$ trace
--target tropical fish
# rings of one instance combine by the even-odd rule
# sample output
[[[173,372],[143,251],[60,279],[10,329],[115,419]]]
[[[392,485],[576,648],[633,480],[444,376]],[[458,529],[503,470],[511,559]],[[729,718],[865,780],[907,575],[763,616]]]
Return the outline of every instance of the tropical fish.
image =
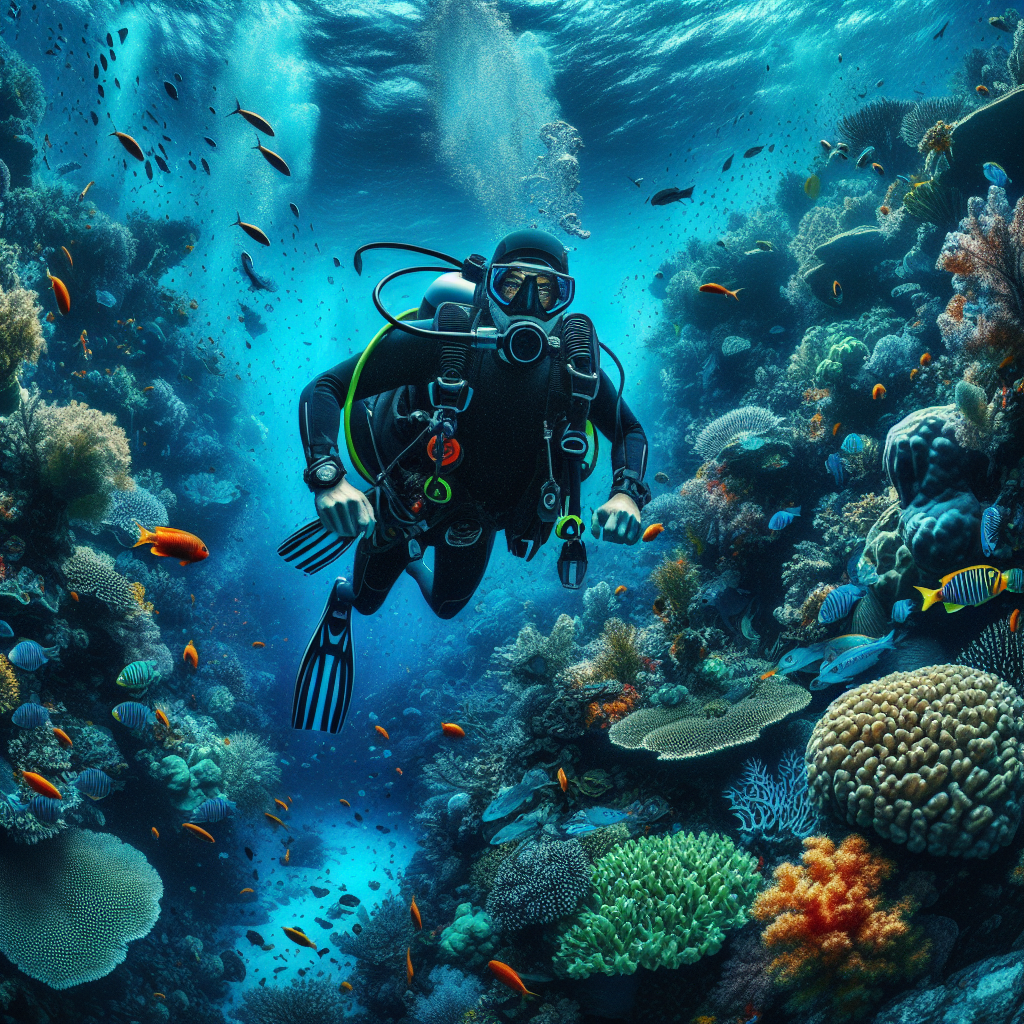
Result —
[[[1013,32],[1014,30],[1013,26],[1007,22],[1003,17],[995,16],[988,19],[990,25],[999,30],[1007,32]]]
[[[507,816],[515,811],[530,799],[535,790],[552,784],[546,772],[537,768],[529,770],[525,773],[521,782],[500,792],[485,809],[480,819],[485,822],[495,821]]]
[[[170,722],[165,712],[160,708],[155,708],[154,713],[156,720],[166,729],[170,729]]]
[[[864,445],[862,437],[856,433],[849,433],[841,445],[842,450],[851,454],[857,454],[863,451]]]
[[[375,731],[383,737],[387,741],[391,740],[388,733],[383,727],[379,725],[375,725]]]
[[[343,798],[339,798],[339,802],[342,804],[347,807],[351,807],[350,803],[347,799]]]
[[[851,611],[855,603],[865,595],[865,589],[859,585],[851,583],[840,586],[830,591],[824,600],[819,611],[817,621],[822,624],[836,622],[846,617]]]
[[[838,280],[833,280],[832,292],[837,305],[841,304],[843,300],[843,290]]]
[[[269,820],[276,825],[283,827],[287,830],[287,827],[283,821],[278,817],[268,812],[264,812],[264,816]]]
[[[627,820],[630,816],[629,811],[603,807],[593,807],[576,812],[563,824],[562,829],[566,834],[574,836],[587,834],[601,828]]]
[[[353,991],[353,985],[347,981],[343,981],[340,985],[341,990],[347,993]]]
[[[166,92],[171,99],[176,100],[179,98],[175,84],[168,81],[164,81],[163,86]]]
[[[25,783],[34,791],[40,795],[54,799],[58,801],[62,800],[62,796],[58,789],[44,777],[38,773],[26,771],[21,771],[21,775]]]
[[[19,669],[26,671],[35,671],[58,653],[59,647],[44,648],[33,640],[22,640],[11,649],[7,655],[8,660]]]
[[[95,801],[102,799],[109,795],[112,790],[112,779],[102,770],[94,768],[89,768],[80,772],[73,782],[74,787],[85,796]]]
[[[733,162],[734,154],[733,154],[725,161],[722,167],[722,171],[723,173],[729,170]]]
[[[773,531],[781,531],[790,525],[796,517],[801,516],[801,505],[776,512],[769,521],[769,529]]]
[[[117,300],[114,295],[107,291],[101,290],[97,290],[95,294],[97,303],[107,308],[114,308],[117,304]]]
[[[151,834],[154,840],[159,840],[160,837],[159,832],[155,827],[151,827]]]
[[[1018,608],[1012,611],[1009,619],[1008,626],[1010,633],[1016,633],[1019,627],[1020,609]]]
[[[821,669],[818,676],[810,685],[811,690],[823,689],[836,683],[848,681],[873,665],[884,652],[895,648],[894,631],[890,631],[886,636],[841,654]]]
[[[26,702],[19,706],[12,715],[12,722],[19,727],[27,729],[50,725],[49,711],[38,703]]]
[[[874,147],[868,146],[859,156],[856,162],[856,168],[863,168],[868,162],[871,155],[874,151]]]
[[[615,588],[614,592],[614,596],[618,597],[628,592],[628,587],[620,584]]]
[[[298,218],[300,215],[299,209],[295,203],[289,202],[289,207],[294,217]]]
[[[15,635],[12,627],[4,620],[0,620],[0,638],[9,638]]]
[[[819,197],[821,188],[821,182],[818,175],[813,174],[806,179],[804,186],[804,190],[808,197],[815,201]],[[822,145],[826,147],[826,151],[831,148],[828,143],[822,140]]]
[[[205,830],[198,826],[190,822],[181,823],[183,828],[204,841],[212,844],[216,841],[213,836]]]
[[[62,800],[42,795],[36,795],[24,807],[41,821],[48,824],[54,824],[60,816],[62,809]]]
[[[54,276],[47,270],[46,275],[51,284],[57,306],[60,313],[65,316],[69,314],[71,306],[71,301],[69,292],[66,286],[62,280]]]
[[[52,728],[52,733],[61,747],[68,748],[73,747],[73,742],[68,734],[63,730],[59,728]]]
[[[281,173],[286,176],[291,176],[291,172],[288,164],[279,154],[262,145],[257,137],[256,145],[252,148],[258,149],[261,154],[270,165]]]
[[[990,91],[984,84],[980,84],[975,87],[976,93],[981,96],[988,96]]]
[[[231,226],[239,226],[252,238],[258,243],[269,247],[271,243],[269,239],[263,231],[255,225],[245,222],[240,222],[240,215],[236,210],[236,220]]]
[[[462,727],[455,723],[442,722],[441,725],[442,733],[446,736],[453,738],[463,738],[465,735],[465,731]]]
[[[228,817],[236,810],[236,806],[233,802],[222,797],[217,797],[206,800],[193,811],[190,821],[195,822],[211,823],[221,821]]]
[[[131,729],[141,728],[154,722],[156,718],[156,714],[145,705],[131,700],[117,705],[112,711],[112,716],[120,723]]]
[[[315,950],[317,949],[316,944],[300,929],[292,927],[282,927],[286,936],[298,945]]]
[[[160,679],[161,675],[158,668],[158,661],[140,660],[131,663],[124,668],[116,679],[116,685],[126,689],[135,694],[144,693],[152,684]]]
[[[422,930],[422,921],[420,913],[414,897],[412,897],[410,905],[410,915],[413,923],[418,930]]]
[[[660,535],[665,529],[662,523],[653,523],[645,529],[641,538],[643,542],[648,542],[652,541]]]
[[[926,367],[931,364],[932,358],[930,353],[926,351],[921,355],[919,359],[919,363],[921,367]]]
[[[842,486],[845,478],[845,468],[840,455],[837,453],[831,453],[825,461],[825,466],[833,476],[837,486]]]
[[[985,565],[980,565],[962,569],[941,578],[941,588],[933,589],[917,586],[924,598],[921,611],[926,611],[933,605],[941,601],[948,613],[956,612],[967,606],[978,606],[998,596],[1008,585],[1007,575],[994,567]]]
[[[533,811],[522,814],[498,831],[490,840],[490,845],[498,845],[520,839],[537,831],[542,826],[547,815],[546,809],[542,807]]]
[[[722,295],[731,297],[738,301],[738,291],[743,290],[742,287],[732,291],[719,284],[711,282],[706,284],[700,285],[698,291],[705,293]]]
[[[84,200],[85,196],[95,182],[91,180],[84,188],[78,197],[79,201]]]
[[[871,164],[871,168],[880,176],[885,176],[884,166],[876,162]]]
[[[655,206],[662,206],[685,199],[690,199],[692,203],[692,195],[695,185],[684,190],[674,187],[667,188],[660,191],[650,198],[650,205]]]
[[[989,506],[982,512],[980,528],[980,541],[983,552],[986,557],[991,557],[999,542],[999,532],[1003,516],[1002,511],[999,506]]]
[[[113,131],[109,135],[116,137],[125,150],[137,160],[140,162],[144,161],[145,157],[142,149],[136,140],[132,137],[123,132]]]
[[[872,400],[878,400],[884,398],[887,392],[885,386],[880,383],[876,383],[872,390]]]
[[[182,660],[188,662],[194,670],[198,667],[198,653],[191,639],[183,650]]]
[[[71,255],[69,251],[66,246],[60,246],[67,259],[71,267],[73,268],[73,260]]]
[[[139,538],[133,546],[137,547],[146,544],[152,544],[151,553],[159,557],[172,557],[178,559],[182,566],[208,558],[209,551],[204,542],[197,536],[189,532],[167,527],[158,527],[152,532],[137,522],[135,524],[140,532]]]
[[[239,114],[254,127],[258,130],[271,137],[275,135],[274,130],[266,120],[259,115],[251,111],[242,109],[236,97],[236,108],[225,116],[231,116],[235,114]],[[298,216],[297,208],[294,215]]]
[[[277,807],[286,812],[289,809],[287,804],[283,801],[278,798],[274,798],[274,802]]]
[[[527,990],[525,985],[516,971],[501,961],[491,960],[487,965],[501,983],[507,986],[521,996],[535,996],[539,998],[538,994]]]
[[[891,620],[897,623],[904,623],[916,609],[916,603],[911,599],[904,599],[895,602],[891,610]]]
[[[563,767],[559,767],[557,774],[557,780],[563,793],[567,792],[568,786],[568,779]]]
[[[987,180],[999,187],[1004,187],[1012,182],[1003,167],[999,164],[995,162],[987,162],[983,164],[983,173]]]
[[[261,641],[253,641],[251,645],[254,648],[258,649],[262,649],[266,647],[265,642]]]
[[[239,895],[248,894],[255,892],[251,887],[247,887],[240,890]]]
[[[827,642],[820,642],[809,646],[796,648],[786,653],[778,662],[777,669],[783,673],[787,673],[799,671],[812,664],[819,662],[823,659]]]

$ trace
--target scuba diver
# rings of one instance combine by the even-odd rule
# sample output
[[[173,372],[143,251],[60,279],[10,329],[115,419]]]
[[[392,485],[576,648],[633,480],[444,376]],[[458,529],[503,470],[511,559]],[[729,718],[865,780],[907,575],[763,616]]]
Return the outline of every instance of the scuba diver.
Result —
[[[307,463],[304,479],[315,496],[316,519],[285,540],[278,552],[309,575],[327,566],[358,538],[351,581],[338,577],[299,667],[293,705],[293,727],[338,733],[351,700],[354,675],[351,611],[369,615],[379,609],[403,571],[414,578],[433,612],[442,619],[452,618],[469,602],[485,574],[497,531],[503,530],[510,553],[530,560],[553,531],[563,543],[557,569],[563,587],[579,588],[587,566],[579,487],[596,465],[599,432],[611,442],[612,484],[608,500],[592,514],[592,534],[616,543],[633,544],[640,538],[640,512],[651,496],[643,480],[648,450],[645,432],[622,398],[624,374],[617,358],[599,340],[589,317],[566,312],[575,294],[566,251],[558,239],[542,230],[512,231],[499,242],[490,260],[475,254],[464,260],[409,244],[372,243],[356,250],[355,267],[360,274],[365,250],[400,249],[438,258],[454,266],[411,266],[385,276],[373,291],[374,304],[387,323],[362,353],[317,376],[302,392],[299,409],[301,439]],[[440,270],[418,307],[395,317],[382,304],[380,290],[399,275]],[[371,485],[365,492],[348,479],[338,451],[341,431],[354,469]],[[616,387],[600,366],[601,348],[615,361],[621,381]],[[427,547],[435,549],[432,570],[422,560]]]

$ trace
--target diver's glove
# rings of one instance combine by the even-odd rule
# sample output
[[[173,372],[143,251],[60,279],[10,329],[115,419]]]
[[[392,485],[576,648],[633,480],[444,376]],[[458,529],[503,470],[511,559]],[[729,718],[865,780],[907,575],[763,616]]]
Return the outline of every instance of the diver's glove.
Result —
[[[363,492],[343,479],[331,488],[317,493],[315,503],[317,514],[324,528],[342,538],[351,538],[362,534],[368,538],[373,532],[375,521],[373,507]]]
[[[631,497],[621,492],[612,495],[610,499],[593,513],[591,531],[594,536],[616,543],[635,544],[640,537],[641,529],[640,510]]]

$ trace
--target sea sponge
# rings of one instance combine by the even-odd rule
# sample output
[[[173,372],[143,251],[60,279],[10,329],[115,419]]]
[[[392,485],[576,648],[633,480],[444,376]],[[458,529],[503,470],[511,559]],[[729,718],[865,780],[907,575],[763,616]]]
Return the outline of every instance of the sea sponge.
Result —
[[[574,839],[565,841],[543,839],[538,842],[523,843],[501,865],[487,900],[487,912],[502,928],[512,930],[551,922],[574,911],[590,889],[589,861],[579,842]]]
[[[18,706],[20,702],[20,689],[17,677],[9,661],[4,656],[0,654],[0,714],[6,714]]]
[[[318,1024],[339,1024],[345,1018],[345,1006],[334,982],[326,978],[304,978],[295,978],[286,986],[253,986],[243,993],[240,1019],[250,1024],[306,1024],[314,1021]]]
[[[129,489],[112,491],[107,506],[102,516],[102,525],[109,526],[122,533],[133,543],[139,538],[139,524],[150,530],[160,526],[168,526],[169,520],[167,508],[158,497],[139,485]]]
[[[1024,794],[1024,766],[1021,762],[1024,702],[1011,685],[994,676],[966,666],[945,664],[892,674],[849,690],[834,701],[813,729],[806,751],[810,796],[822,813],[828,811],[844,822],[874,831],[916,853],[927,851],[933,855],[984,858],[1011,842],[1020,821]]]
[[[640,966],[652,970],[662,966],[673,969],[719,951],[729,929],[742,927],[760,882],[755,857],[737,850],[732,840],[725,835],[683,833],[632,840],[610,851],[591,866],[593,890],[589,906],[559,938],[554,961],[557,971],[577,980],[598,972],[610,975],[633,974]]]
[[[733,704],[719,717],[693,716],[689,706],[647,708],[633,712],[611,726],[608,733],[613,744],[630,749],[645,749],[658,752],[660,760],[676,760],[702,756],[726,748],[751,742],[759,737],[763,729],[806,707],[812,697],[805,688],[794,684],[768,681],[748,696]]]
[[[30,846],[5,844],[0,855],[0,916],[6,924],[0,933],[0,949],[21,971],[55,989],[64,989],[106,976],[126,958],[128,942],[145,937],[156,922],[163,886],[159,876],[141,852],[110,834],[70,829],[48,841]]]
[[[470,968],[481,966],[494,957],[498,947],[498,934],[493,921],[487,913],[467,902],[457,906],[453,923],[444,929],[439,937],[438,954],[441,959],[449,960],[461,966]]]

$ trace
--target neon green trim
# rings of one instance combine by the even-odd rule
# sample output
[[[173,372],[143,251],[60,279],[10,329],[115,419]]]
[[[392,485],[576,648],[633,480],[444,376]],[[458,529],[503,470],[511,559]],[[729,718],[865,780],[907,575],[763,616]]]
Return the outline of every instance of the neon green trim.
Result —
[[[597,447],[593,423],[588,419],[585,426],[585,431],[588,441],[588,450],[587,455],[583,463],[582,472],[585,476],[590,474],[593,470],[597,455]]]
[[[439,504],[444,504],[451,500],[452,494],[451,488],[447,481],[443,478],[437,478],[431,476],[425,481],[423,489],[425,496],[432,502]],[[439,492],[435,489],[438,487],[444,489]]]
[[[389,323],[383,326],[375,335],[363,351],[357,363],[350,382],[344,406],[344,432],[349,456],[355,468],[367,482],[373,482],[373,478],[360,460],[354,446],[351,430],[351,416],[354,399],[361,373],[369,357],[380,340],[395,326]],[[396,319],[402,320],[417,312],[418,308],[412,308],[400,314]]]

